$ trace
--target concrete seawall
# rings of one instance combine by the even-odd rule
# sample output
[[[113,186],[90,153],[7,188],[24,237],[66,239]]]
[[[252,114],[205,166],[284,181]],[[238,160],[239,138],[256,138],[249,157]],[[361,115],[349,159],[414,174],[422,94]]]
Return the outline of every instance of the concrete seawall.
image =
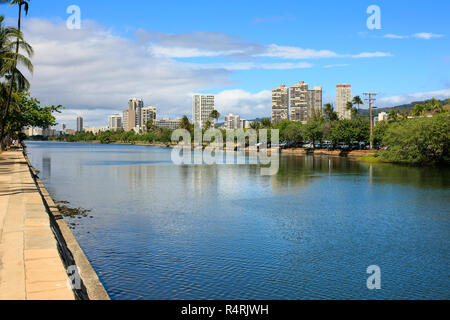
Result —
[[[6,152],[0,155],[0,296],[1,300],[110,300],[108,295],[91,265],[36,172],[29,161],[25,148]],[[67,285],[69,278],[76,278],[76,286],[71,288]],[[79,274],[77,278],[76,269]]]

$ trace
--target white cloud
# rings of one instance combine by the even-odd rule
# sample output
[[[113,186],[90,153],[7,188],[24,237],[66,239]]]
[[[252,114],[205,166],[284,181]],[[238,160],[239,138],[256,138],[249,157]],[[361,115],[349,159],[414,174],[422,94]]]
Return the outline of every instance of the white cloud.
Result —
[[[409,37],[407,36],[405,36],[393,34],[387,34],[383,36],[385,37],[383,38],[396,39],[404,39]]]
[[[279,46],[275,44],[271,44],[266,50],[266,51],[256,56],[273,57],[285,59],[300,59],[323,58],[333,58],[339,56],[336,53],[328,50],[319,50],[319,51],[311,49],[304,49],[297,47],[283,46]]]
[[[216,95],[216,108],[222,115],[222,117],[231,113],[238,114],[243,118],[252,119],[258,117],[268,117],[271,113],[271,91],[266,90],[253,94],[243,90],[238,89],[236,90],[226,90]]]
[[[329,64],[331,65],[326,65],[322,67],[325,68],[329,68],[342,67],[346,67],[350,65],[348,64]]]
[[[357,54],[339,54],[335,52],[328,50],[322,50],[304,49],[297,47],[280,46],[273,44],[267,48],[266,52],[256,55],[259,56],[276,58],[289,59],[306,59],[329,58],[366,58],[383,57],[387,57],[392,56],[392,54],[383,52],[365,52]]]
[[[78,110],[101,109],[119,111],[125,110],[129,98],[133,96],[142,97],[146,104],[159,106],[159,115],[175,116],[191,113],[191,92],[206,90],[211,88],[227,86],[233,83],[229,78],[230,72],[224,69],[203,70],[166,58],[155,57],[142,48],[140,44],[128,39],[118,37],[93,22],[85,21],[82,30],[68,30],[63,22],[55,23],[38,19],[30,19],[26,21],[24,31],[29,42],[34,47],[35,53],[33,60],[35,68],[34,77],[31,78],[32,94],[48,104],[63,104],[68,109]]]
[[[429,40],[433,38],[440,38],[445,36],[441,34],[436,34],[424,32],[420,33],[418,33],[411,35],[401,35],[391,34],[387,34],[383,36],[384,38],[393,39],[401,39],[414,38],[426,40]]]
[[[424,33],[417,33],[412,36],[416,38],[428,40],[434,38],[440,38],[444,36],[441,34],[437,34],[422,32]]]
[[[351,55],[351,57],[356,58],[369,58],[384,57],[388,57],[392,56],[392,54],[383,52],[378,52],[379,51],[375,52],[364,52],[359,54],[353,55]]]
[[[420,101],[429,99],[433,98],[442,99],[446,99],[450,97],[450,89],[446,89],[442,90],[429,92],[417,93],[407,94],[389,97],[382,97],[378,99],[377,105],[380,107],[386,107],[395,106],[403,104],[407,104],[416,101]]]
[[[223,69],[235,71],[238,70],[250,70],[255,69],[276,70],[299,69],[312,68],[313,64],[305,62],[268,63],[244,62],[232,62],[230,63],[226,63],[204,64],[190,64],[192,67],[196,68],[211,69],[209,68],[219,69]]]
[[[266,45],[257,44],[242,38],[236,37],[221,33],[213,32],[196,32],[181,34],[171,34],[141,30],[137,31],[137,37],[147,46],[150,53],[158,57],[175,58],[218,57],[227,57],[240,60],[264,57],[297,60],[324,58],[336,58],[340,57],[355,58],[365,57],[369,58],[390,56],[389,53],[378,52],[354,54],[339,54],[330,50],[318,50],[289,46],[281,46],[276,44]]]
[[[152,55],[156,57],[177,58],[182,58],[205,57],[210,57],[227,56],[243,54],[245,52],[242,50],[219,50],[215,51],[211,50],[203,50],[198,48],[180,47],[166,47],[157,45],[149,46],[149,50]]]

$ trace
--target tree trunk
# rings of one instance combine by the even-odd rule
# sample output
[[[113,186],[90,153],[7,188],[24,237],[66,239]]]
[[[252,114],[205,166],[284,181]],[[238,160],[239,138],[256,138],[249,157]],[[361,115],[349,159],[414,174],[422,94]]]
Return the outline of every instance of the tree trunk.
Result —
[[[17,55],[19,51],[19,39],[17,39],[16,48],[16,59],[12,73],[11,77],[9,90],[7,102],[5,109],[1,117],[0,122],[0,132],[1,146],[1,150],[6,150],[7,145],[4,138],[5,132],[6,121],[8,116],[11,100],[14,83],[15,72],[17,65]],[[18,28],[19,32],[21,31],[21,15],[22,3],[19,2]]]

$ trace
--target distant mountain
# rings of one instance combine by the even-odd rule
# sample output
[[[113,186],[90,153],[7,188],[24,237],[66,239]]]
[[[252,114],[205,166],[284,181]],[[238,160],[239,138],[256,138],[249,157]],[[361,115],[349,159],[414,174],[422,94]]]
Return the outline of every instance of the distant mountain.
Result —
[[[432,99],[428,99],[428,100],[412,102],[408,104],[405,104],[393,107],[383,108],[377,108],[373,110],[373,115],[374,117],[378,115],[379,113],[384,112],[388,113],[392,110],[396,111],[397,112],[403,112],[407,110],[412,110],[416,104],[423,104],[426,102],[431,100]],[[367,109],[360,109],[360,114],[364,117],[369,117],[369,110]],[[445,99],[447,100],[439,100],[444,106],[449,103],[449,99]]]

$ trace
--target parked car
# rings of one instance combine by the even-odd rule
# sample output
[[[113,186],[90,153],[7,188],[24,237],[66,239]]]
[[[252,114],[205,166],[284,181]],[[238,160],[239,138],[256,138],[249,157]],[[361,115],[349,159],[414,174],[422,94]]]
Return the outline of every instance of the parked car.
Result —
[[[314,144],[312,143],[305,143],[303,146],[303,148],[308,149],[314,149]]]
[[[348,144],[344,143],[338,143],[337,148],[337,149],[344,150],[349,150],[350,148],[350,146]]]
[[[366,150],[370,149],[370,143],[366,142],[361,142],[359,143],[360,147],[360,150]]]
[[[297,144],[294,142],[288,142],[286,148],[292,148],[296,147]]]

